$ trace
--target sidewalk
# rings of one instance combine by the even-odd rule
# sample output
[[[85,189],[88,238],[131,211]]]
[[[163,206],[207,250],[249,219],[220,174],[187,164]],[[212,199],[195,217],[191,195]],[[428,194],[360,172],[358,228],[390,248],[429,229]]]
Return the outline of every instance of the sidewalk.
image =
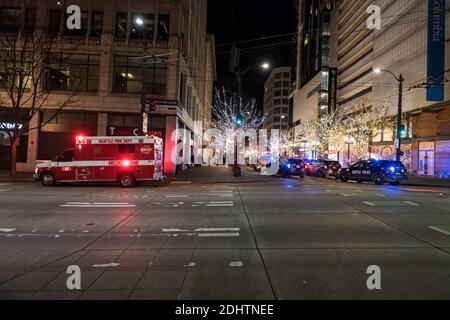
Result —
[[[437,187],[450,188],[450,179],[443,179],[431,177],[423,177],[415,175],[409,175],[407,181],[402,182],[402,185],[429,187]]]
[[[28,173],[18,172],[16,176],[16,179],[11,179],[9,176],[9,172],[7,171],[2,171],[4,170],[0,171],[0,182],[33,182],[33,173]]]
[[[192,167],[186,171],[181,172],[178,176],[167,178],[173,183],[204,183],[208,184],[213,183],[241,183],[264,182],[271,182],[275,178],[268,176],[262,176],[245,166],[241,166],[242,173],[242,177],[234,177],[233,174],[232,169],[227,166],[215,166],[211,167],[207,166],[201,167]]]

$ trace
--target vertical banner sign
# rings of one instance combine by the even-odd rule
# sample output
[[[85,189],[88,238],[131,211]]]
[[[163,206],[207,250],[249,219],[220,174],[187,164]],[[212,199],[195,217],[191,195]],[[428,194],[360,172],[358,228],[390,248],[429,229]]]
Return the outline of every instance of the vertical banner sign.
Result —
[[[337,82],[338,72],[337,68],[330,68],[329,71],[329,86],[328,90],[329,94],[328,103],[328,108],[329,112],[333,112],[336,111],[337,103]]]
[[[445,73],[445,10],[446,0],[428,0],[428,35],[427,78],[428,82],[427,91],[427,101],[443,101],[445,93],[444,83]]]

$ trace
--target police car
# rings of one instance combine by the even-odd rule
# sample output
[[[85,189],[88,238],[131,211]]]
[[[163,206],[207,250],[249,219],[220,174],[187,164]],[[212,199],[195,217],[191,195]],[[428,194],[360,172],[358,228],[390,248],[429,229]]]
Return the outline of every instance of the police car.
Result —
[[[290,159],[282,159],[281,161],[279,174],[280,173],[284,178],[292,176],[299,176],[300,178],[304,178],[305,171],[304,173],[305,165],[303,161],[304,160],[292,158]]]
[[[337,176],[344,182],[351,180],[359,183],[373,181],[376,185],[381,185],[387,182],[393,185],[399,185],[402,180],[407,180],[407,170],[401,162],[382,160],[369,160],[365,161],[361,161],[353,165],[349,168],[342,169]]]

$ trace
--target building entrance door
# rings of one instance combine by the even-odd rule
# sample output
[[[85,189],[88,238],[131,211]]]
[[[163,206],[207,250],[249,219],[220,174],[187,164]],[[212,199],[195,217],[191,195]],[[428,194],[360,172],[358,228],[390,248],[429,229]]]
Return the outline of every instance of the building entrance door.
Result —
[[[426,176],[434,176],[434,150],[428,150],[422,151],[423,150],[419,151],[419,175]]]

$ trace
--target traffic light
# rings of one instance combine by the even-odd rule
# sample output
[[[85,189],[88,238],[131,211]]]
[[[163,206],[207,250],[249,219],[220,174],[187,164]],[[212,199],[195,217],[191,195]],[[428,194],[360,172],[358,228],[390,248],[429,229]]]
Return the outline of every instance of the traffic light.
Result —
[[[244,124],[244,118],[241,116],[237,116],[236,119],[236,124],[239,128],[240,127]]]
[[[400,130],[400,134],[403,136],[405,136],[407,133],[406,126],[403,124],[402,123]]]

